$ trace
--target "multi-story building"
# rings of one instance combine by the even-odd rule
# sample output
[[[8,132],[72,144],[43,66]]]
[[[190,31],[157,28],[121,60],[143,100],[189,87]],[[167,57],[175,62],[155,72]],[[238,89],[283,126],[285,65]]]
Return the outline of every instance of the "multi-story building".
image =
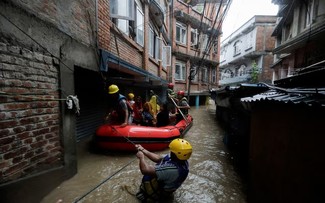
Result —
[[[271,35],[275,26],[277,18],[276,16],[257,16],[259,15],[253,17],[228,37],[222,41],[220,57],[220,77],[219,84],[220,86],[249,82],[271,82],[272,78],[272,70],[269,68],[273,61],[273,56],[272,51],[275,45],[275,39]],[[254,79],[254,74],[256,75]]]
[[[220,30],[226,6],[226,1],[223,5],[221,1],[207,1],[205,4],[204,1],[192,1],[188,4],[183,1],[174,1],[174,12],[172,36],[173,36],[172,45],[173,54],[172,61],[172,75],[172,80],[175,84],[175,90],[185,90],[188,95],[188,98],[196,98],[194,103],[199,104],[200,97],[205,96],[209,94],[209,89],[214,88],[218,86],[218,81],[217,76],[219,60],[219,45],[221,30]],[[193,104],[193,100],[189,101]],[[205,101],[203,98],[201,101]]]
[[[325,2],[318,0],[297,1],[277,0],[272,0],[273,3],[279,5],[278,20],[272,36],[276,37],[276,46],[274,50],[274,62],[272,66],[273,70],[273,81],[289,77],[296,74],[304,69],[304,71],[308,71],[309,66],[309,70],[317,68],[324,63],[325,57],[325,38],[324,40],[325,32]]]
[[[197,104],[201,95],[207,95],[209,89],[217,85],[219,30],[223,18],[224,4],[220,4],[221,0],[211,1],[195,1],[187,2],[176,0],[172,1],[162,0],[105,0],[39,1],[33,0],[27,1],[8,0],[0,2],[0,100],[0,127],[0,196],[3,201],[18,202],[22,199],[27,202],[39,202],[41,197],[65,179],[70,177],[77,172],[76,146],[77,141],[93,134],[97,126],[101,124],[108,108],[107,86],[114,83],[118,85],[122,94],[132,93],[142,96],[144,100],[148,99],[149,90],[153,89],[162,101],[166,101],[166,89],[169,82],[175,83],[175,91],[184,90],[189,95],[195,95]],[[189,73],[193,79],[189,80]],[[74,104],[70,110],[70,103]]]

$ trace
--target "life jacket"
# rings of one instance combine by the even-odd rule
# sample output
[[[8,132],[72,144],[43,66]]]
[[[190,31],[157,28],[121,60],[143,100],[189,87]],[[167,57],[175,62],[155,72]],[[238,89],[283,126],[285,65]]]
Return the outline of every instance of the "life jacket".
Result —
[[[181,163],[177,162],[174,161],[170,159],[169,155],[168,155],[163,158],[162,162],[167,162],[172,163],[177,167],[178,171],[178,175],[177,179],[174,183],[174,187],[172,191],[165,191],[161,182],[158,181],[157,178],[146,175],[143,176],[142,181],[140,188],[141,192],[137,194],[137,197],[141,200],[149,200],[154,201],[159,200],[160,197],[167,195],[171,195],[173,191],[174,191],[180,187],[187,177],[189,172],[188,166],[188,162],[186,161]],[[145,199],[140,199],[140,195],[143,198]]]
[[[129,117],[130,117],[132,113],[132,109],[129,105],[126,99],[126,97],[120,94],[119,95],[117,102],[114,104],[117,115],[116,120],[118,122],[124,122],[125,119],[124,114],[125,116],[124,111],[122,108],[120,104],[120,101],[124,99],[126,102],[128,113]]]
[[[126,97],[120,94],[119,93],[118,103],[118,107],[120,102],[123,98],[126,102],[127,106],[127,108],[130,116],[130,112],[131,114],[133,111],[133,109],[131,105],[127,100]]]
[[[178,104],[179,106],[183,106],[181,105],[182,101],[186,101],[187,104],[187,100],[186,97],[183,97],[179,100]],[[188,113],[188,109],[180,109],[184,115],[187,115]]]

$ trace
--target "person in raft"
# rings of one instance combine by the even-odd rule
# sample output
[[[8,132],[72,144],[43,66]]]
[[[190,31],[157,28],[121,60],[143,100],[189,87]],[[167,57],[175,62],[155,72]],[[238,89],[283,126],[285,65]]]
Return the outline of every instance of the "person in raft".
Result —
[[[119,94],[119,89],[117,85],[112,84],[112,85],[109,86],[108,91],[109,95],[111,99],[110,102],[112,106],[112,110],[110,112],[106,117],[106,120],[110,120],[113,123],[121,126],[122,127],[128,125],[128,122],[130,114],[130,110],[127,103],[126,97],[121,94]]]
[[[140,145],[135,145],[138,151],[136,154],[139,160],[139,164],[140,170],[143,175],[142,181],[140,187],[140,191],[136,194],[137,198],[143,202],[163,202],[173,197],[172,194],[180,187],[187,177],[189,172],[189,165],[187,160],[189,159],[192,153],[192,148],[191,144],[187,141],[183,139],[177,138],[172,141],[169,145],[170,153],[164,156],[160,156],[145,149]],[[145,157],[146,157],[157,164],[154,167],[146,162]]]
[[[183,118],[184,120],[183,115],[186,117],[188,113],[188,111],[190,108],[190,107],[186,98],[185,95],[184,91],[178,91],[177,95],[178,101],[177,106],[178,110],[176,114],[176,122],[178,122],[182,120]]]

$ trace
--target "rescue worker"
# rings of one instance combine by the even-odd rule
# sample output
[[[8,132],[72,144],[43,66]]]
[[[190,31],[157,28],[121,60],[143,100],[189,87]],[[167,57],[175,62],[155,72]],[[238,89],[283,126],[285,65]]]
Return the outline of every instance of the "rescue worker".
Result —
[[[126,97],[120,94],[119,93],[119,89],[117,85],[112,84],[112,85],[109,86],[108,91],[109,94],[111,99],[111,104],[113,105],[113,109],[108,115],[106,118],[106,120],[110,119],[115,123],[113,124],[121,125],[121,127],[128,125],[128,120],[130,115],[130,111],[131,111],[128,106],[126,99]]]
[[[169,111],[174,114],[176,111],[175,105],[174,104],[172,100],[173,98],[175,102],[176,101],[177,101],[176,95],[173,89],[174,89],[174,85],[173,83],[169,83],[168,85],[167,94],[167,103],[168,101],[167,105],[168,111]]]
[[[160,156],[145,149],[140,145],[135,145],[138,151],[137,156],[139,160],[139,164],[140,170],[143,175],[142,182],[140,186],[140,191],[136,194],[137,198],[143,202],[149,202],[166,201],[167,198],[171,198],[173,193],[178,189],[188,176],[189,170],[188,160],[192,153],[192,147],[190,143],[183,139],[177,138],[172,141],[169,145],[170,153],[164,156]],[[146,157],[157,164],[154,167],[146,162],[145,157]]]
[[[184,119],[183,116],[187,116],[188,112],[188,109],[190,109],[190,107],[186,98],[185,95],[184,91],[178,91],[177,95],[178,101],[177,105],[178,111],[176,115],[176,122],[178,122],[183,119]]]
[[[133,106],[135,102],[134,99],[134,95],[133,93],[129,93],[128,95],[127,104],[128,104],[130,109],[131,109],[131,112],[128,113],[130,113],[129,118],[128,124],[129,122],[129,124],[133,123],[134,113]]]

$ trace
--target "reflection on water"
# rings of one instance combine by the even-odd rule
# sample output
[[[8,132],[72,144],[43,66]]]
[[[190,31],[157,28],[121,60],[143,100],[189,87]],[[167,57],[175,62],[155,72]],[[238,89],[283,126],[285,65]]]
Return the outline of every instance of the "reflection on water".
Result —
[[[193,145],[193,152],[189,161],[190,167],[190,172],[188,178],[178,190],[174,193],[174,198],[171,202],[177,203],[186,202],[227,202],[246,203],[246,197],[243,184],[235,171],[231,162],[231,158],[222,141],[223,137],[223,132],[214,119],[214,105],[206,107],[192,108],[190,111],[194,118],[194,122],[193,126],[184,137]],[[99,187],[79,201],[84,203],[97,202],[113,203],[124,202],[132,203],[139,201],[134,197],[137,191],[142,177],[135,154],[124,154],[114,153],[98,154],[89,152],[87,147],[87,140],[80,144],[78,154],[78,174],[63,183],[43,199],[42,203],[55,203],[58,199],[62,199],[64,203],[75,201],[96,187]],[[164,154],[169,150],[165,150],[157,153]]]

